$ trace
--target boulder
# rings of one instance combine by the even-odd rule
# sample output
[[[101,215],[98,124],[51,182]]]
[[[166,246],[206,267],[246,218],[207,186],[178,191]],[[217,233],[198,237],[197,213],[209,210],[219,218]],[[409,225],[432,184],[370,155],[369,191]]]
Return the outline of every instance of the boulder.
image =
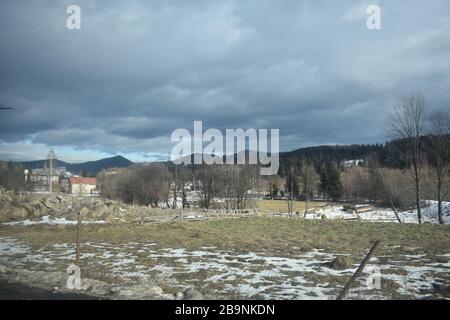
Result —
[[[175,295],[175,300],[184,300],[184,293],[182,292],[177,292]]]
[[[10,220],[10,209],[6,208],[0,210],[0,223],[3,222],[11,221]]]
[[[12,208],[9,214],[10,219],[12,220],[21,221],[27,219],[29,215],[28,211],[23,207],[16,207]]]
[[[50,210],[49,210],[44,207],[40,205],[36,205],[31,207],[30,211],[32,211],[32,216],[35,218],[39,218],[41,217],[50,215]]]
[[[195,288],[189,287],[191,288],[187,288],[183,293],[183,299],[186,300],[202,300],[203,298],[202,294],[194,289]]]
[[[340,270],[345,269],[349,269],[353,267],[353,263],[354,263],[353,259],[347,256],[337,256],[333,261],[326,263],[327,266],[333,269],[337,269]]]

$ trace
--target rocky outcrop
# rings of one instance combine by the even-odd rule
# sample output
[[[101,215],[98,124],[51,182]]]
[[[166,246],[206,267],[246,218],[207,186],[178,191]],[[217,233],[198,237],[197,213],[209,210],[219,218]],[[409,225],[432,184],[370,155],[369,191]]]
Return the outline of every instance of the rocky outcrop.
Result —
[[[32,220],[39,220],[46,216],[53,218],[64,218],[68,220],[76,220],[79,208],[83,220],[107,221],[112,222],[116,219],[123,218],[133,214],[133,207],[121,204],[97,197],[83,197],[81,200],[66,194],[16,194],[7,192],[0,195],[0,222],[20,221],[29,219]],[[126,210],[121,208],[126,206]]]

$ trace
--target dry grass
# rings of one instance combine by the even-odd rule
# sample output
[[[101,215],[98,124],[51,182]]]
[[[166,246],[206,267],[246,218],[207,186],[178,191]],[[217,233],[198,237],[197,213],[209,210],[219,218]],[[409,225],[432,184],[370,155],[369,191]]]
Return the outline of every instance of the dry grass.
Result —
[[[256,203],[256,207],[259,209],[278,212],[288,212],[288,202],[285,200],[257,200]],[[303,201],[294,201],[294,211],[304,212],[306,203]],[[331,203],[322,202],[318,202],[314,201],[309,203],[309,209],[325,206]]]
[[[116,244],[127,243],[131,241],[147,243],[152,242],[156,243],[158,247],[165,247],[193,249],[204,246],[215,246],[222,249],[232,249],[247,252],[262,252],[292,255],[296,249],[306,251],[312,248],[321,248],[331,252],[354,253],[360,254],[365,252],[376,239],[383,242],[382,250],[389,254],[404,248],[413,248],[414,253],[423,252],[430,254],[450,252],[450,226],[357,222],[353,221],[307,220],[296,218],[258,217],[249,217],[233,219],[219,219],[191,222],[184,221],[160,224],[148,224],[140,226],[136,224],[83,225],[81,235],[81,241],[98,242],[106,242]],[[76,233],[76,226],[52,226],[38,225],[36,226],[0,226],[0,236],[9,236],[26,241],[32,245],[41,246],[54,243],[66,243],[74,242]]]
[[[245,284],[247,280],[239,276],[231,283],[206,281],[214,273],[207,269],[198,270],[194,273],[182,271],[183,263],[169,257],[162,256],[155,260],[140,252],[143,244],[154,244],[156,250],[168,248],[182,248],[193,250],[204,247],[215,247],[219,250],[233,251],[235,254],[253,252],[263,255],[289,258],[298,257],[314,248],[323,249],[327,252],[346,254],[355,262],[360,261],[375,240],[381,240],[382,244],[375,254],[383,265],[382,255],[388,260],[400,260],[401,254],[425,254],[428,261],[444,264],[449,260],[439,255],[450,253],[450,226],[358,222],[354,221],[306,220],[295,218],[269,217],[246,217],[234,219],[216,219],[196,222],[180,221],[171,223],[138,225],[129,223],[100,225],[82,225],[81,242],[100,243],[107,243],[111,251],[117,253],[125,251],[135,256],[136,265],[143,265],[148,269],[162,264],[181,269],[172,276],[176,283],[191,284],[203,292],[214,294],[222,291],[227,283],[236,288],[236,296],[239,296],[239,285]],[[37,226],[0,226],[0,236],[9,236],[26,242],[37,249],[54,244],[75,243],[76,228],[72,226]],[[112,272],[107,259],[103,259],[100,264],[96,256],[82,261],[85,276],[110,282],[122,282]],[[288,281],[298,275],[305,278],[311,286],[321,283],[327,283],[334,286],[338,289],[344,285],[348,277],[310,273],[294,270],[279,281]],[[157,270],[146,272],[165,292],[174,293],[178,290],[178,286],[160,278]],[[394,298],[406,298],[397,294],[395,284],[390,288],[383,288],[383,293]],[[265,266],[255,260],[252,269],[256,273]],[[241,261],[233,258],[228,265],[237,267]],[[190,257],[186,263],[190,264],[198,262],[200,258]],[[54,264],[53,268],[65,268],[67,261],[63,260],[60,266]],[[126,270],[131,272],[136,271],[132,265]],[[423,261],[416,261],[420,266]],[[268,282],[276,280],[267,278]],[[85,248],[82,253],[87,253]]]

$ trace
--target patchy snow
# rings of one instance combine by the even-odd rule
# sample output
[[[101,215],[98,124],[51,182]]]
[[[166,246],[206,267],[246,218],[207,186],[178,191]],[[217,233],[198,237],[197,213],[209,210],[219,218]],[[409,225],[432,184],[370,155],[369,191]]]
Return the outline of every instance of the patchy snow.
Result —
[[[68,220],[65,218],[60,218],[56,217],[52,218],[49,216],[43,216],[41,220],[35,221],[29,220],[29,219],[21,221],[11,222],[6,222],[1,224],[6,225],[22,225],[26,226],[35,225],[39,225],[43,224],[48,225],[76,225],[77,221]],[[85,220],[81,222],[83,223],[81,224],[102,224],[107,222],[105,221],[93,221]]]
[[[244,253],[231,250],[227,251],[205,247],[193,251],[182,248],[168,248],[158,249],[151,243],[127,243],[122,245],[103,243],[92,243],[88,242],[81,245],[81,258],[86,266],[93,272],[100,267],[99,275],[108,274],[122,279],[122,284],[149,283],[158,279],[182,290],[199,281],[205,287],[221,284],[223,289],[214,292],[216,297],[234,294],[248,298],[256,296],[266,299],[334,299],[341,286],[335,281],[345,276],[344,282],[356,270],[357,264],[346,270],[337,270],[329,268],[325,263],[342,254],[327,252],[316,249],[293,256],[269,256],[262,253],[252,252]],[[398,286],[397,292],[407,297],[416,298],[425,296],[420,290],[431,289],[433,284],[438,282],[449,283],[450,264],[430,260],[424,255],[403,254],[395,256],[372,258],[371,262],[381,267],[382,279],[394,281]],[[63,271],[75,259],[75,249],[73,244],[56,244],[34,249],[25,243],[9,237],[0,237],[0,263],[5,265],[27,267],[31,265],[33,269],[49,271]],[[381,295],[380,291],[364,292],[364,298],[390,298]],[[351,291],[358,297],[358,290],[364,290],[366,278],[362,276],[359,287]],[[177,275],[185,275],[181,280],[177,280]],[[449,257],[450,253],[440,256]]]
[[[326,206],[326,207],[318,209],[314,212],[309,213],[306,218],[309,219],[321,219],[323,215],[326,219],[338,219],[349,220],[358,219],[362,221],[379,222],[398,222],[398,221],[392,209],[386,209],[374,208],[374,210],[360,213],[352,213],[344,211],[343,206]],[[422,208],[423,223],[438,223],[438,217],[437,213],[438,209],[437,201],[431,201],[427,201],[427,206]],[[398,212],[399,217],[403,223],[418,223],[417,209],[413,210]],[[450,224],[450,202],[442,202],[443,214],[443,219],[445,224]]]

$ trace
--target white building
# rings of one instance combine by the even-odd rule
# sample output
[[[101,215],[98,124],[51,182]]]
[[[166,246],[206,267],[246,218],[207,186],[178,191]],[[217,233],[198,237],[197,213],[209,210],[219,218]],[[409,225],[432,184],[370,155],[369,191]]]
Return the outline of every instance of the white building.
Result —
[[[95,189],[96,189],[96,178],[91,178],[77,177],[73,176],[69,178],[69,192],[72,194],[93,194]]]

